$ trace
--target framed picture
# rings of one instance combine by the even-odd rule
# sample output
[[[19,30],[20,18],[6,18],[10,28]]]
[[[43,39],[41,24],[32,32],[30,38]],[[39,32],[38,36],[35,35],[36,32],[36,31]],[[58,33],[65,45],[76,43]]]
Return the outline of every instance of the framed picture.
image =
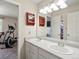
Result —
[[[26,25],[30,25],[34,26],[35,24],[35,15],[31,13],[28,13],[27,11],[26,16]]]
[[[39,16],[39,26],[45,26],[45,17]]]

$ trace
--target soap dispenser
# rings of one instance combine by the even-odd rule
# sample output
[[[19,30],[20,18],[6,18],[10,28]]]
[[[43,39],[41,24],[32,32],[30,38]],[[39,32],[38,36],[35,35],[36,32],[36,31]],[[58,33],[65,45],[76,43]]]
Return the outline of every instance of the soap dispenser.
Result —
[[[60,42],[58,42],[58,45],[62,47],[64,46],[63,40],[64,38],[64,22],[62,18],[62,17],[61,15],[60,27]]]

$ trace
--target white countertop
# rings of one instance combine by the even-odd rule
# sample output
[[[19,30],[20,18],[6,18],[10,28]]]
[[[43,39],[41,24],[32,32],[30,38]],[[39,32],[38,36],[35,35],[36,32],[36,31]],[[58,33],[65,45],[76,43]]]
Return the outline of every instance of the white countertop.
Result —
[[[63,59],[79,59],[79,49],[74,47],[70,47],[69,45],[69,47],[74,51],[73,54],[67,54],[69,55],[65,54],[62,54],[52,50],[47,46],[53,44],[59,44],[54,42],[53,42],[46,40],[44,40],[41,44],[39,40],[37,42],[36,39],[38,38],[30,38],[32,39],[28,39],[24,40],[36,46],[41,48],[46,51],[59,57]]]

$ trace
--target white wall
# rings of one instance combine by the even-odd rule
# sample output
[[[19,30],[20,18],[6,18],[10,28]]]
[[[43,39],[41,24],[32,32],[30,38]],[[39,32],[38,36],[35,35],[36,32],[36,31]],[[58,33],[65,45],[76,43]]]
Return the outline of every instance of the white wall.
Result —
[[[47,14],[47,15],[39,13],[38,14],[37,19],[38,17],[37,23],[37,27],[36,25],[37,29],[37,36],[40,37],[46,37],[47,35],[47,16],[51,17],[51,14]],[[45,26],[43,27],[44,26],[39,26],[39,16],[45,17]]]
[[[19,41],[18,46],[18,59],[25,59],[25,56],[24,51],[25,53],[24,49],[25,45],[24,47],[24,38],[27,37],[25,38],[30,37],[36,37],[36,22],[34,26],[27,26],[26,23],[25,18],[26,20],[26,15],[25,17],[26,12],[28,12],[32,13],[36,15],[37,11],[37,5],[35,4],[30,0],[20,0],[19,13],[19,39],[18,43]],[[35,23],[36,21],[38,19],[35,19]]]
[[[18,37],[18,19],[17,18],[7,17],[1,17],[2,23],[2,32],[6,33],[7,30],[8,32],[8,25],[11,25],[15,27],[15,25],[14,25],[16,22],[16,28],[14,33],[15,37]],[[3,35],[0,40],[0,42],[3,42],[3,37],[4,39]]]
[[[40,9],[46,7],[44,6],[48,5],[48,3],[52,2],[50,1],[55,1],[53,0],[42,0],[38,5],[38,17],[41,16],[45,17],[45,26],[43,27],[39,26],[39,18],[38,18],[37,31],[37,36],[42,37],[46,37],[47,35],[47,27],[46,24],[47,26],[46,22],[47,20],[46,16],[52,17],[51,16],[51,14],[47,14],[47,15],[39,13],[39,11]]]
[[[40,37],[45,37],[47,33],[46,32],[46,20],[47,22],[46,16],[42,14],[38,14],[37,26],[37,36]],[[43,27],[44,26],[39,26],[39,16],[45,17],[45,26]]]
[[[53,38],[60,39],[60,22],[61,18],[60,20],[61,16],[55,16],[53,17],[52,18],[51,22],[52,26],[51,24],[52,29],[51,33],[52,31],[52,35],[51,35]]]
[[[26,22],[25,19],[26,15],[25,17],[26,12],[34,13],[36,16],[37,10],[37,5],[30,0],[10,0],[15,4],[19,3],[19,33],[17,34],[19,34],[18,47],[18,59],[25,59],[25,51],[24,46],[25,48],[24,43],[24,38],[27,37],[25,38],[30,37],[36,37],[36,23],[35,25],[35,26],[27,26],[25,22]],[[34,21],[36,22],[36,20]]]
[[[15,36],[18,37],[18,19],[17,18],[5,17],[3,19],[3,32],[6,32],[8,29],[8,25],[11,25],[15,27],[15,23],[16,23]]]

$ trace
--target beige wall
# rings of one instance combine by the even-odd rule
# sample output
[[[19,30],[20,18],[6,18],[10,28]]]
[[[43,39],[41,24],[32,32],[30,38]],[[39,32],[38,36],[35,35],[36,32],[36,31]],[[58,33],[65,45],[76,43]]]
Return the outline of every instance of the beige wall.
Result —
[[[71,12],[79,11],[79,4],[74,5],[70,6],[69,7],[59,11],[55,12],[52,13],[52,18],[56,16],[62,16],[63,17],[65,29],[63,30],[65,31],[64,34],[64,39],[67,39],[67,17],[68,13],[73,13]],[[58,30],[54,30],[53,33],[57,31]],[[52,27],[53,29],[53,24]],[[52,20],[53,22],[53,19]],[[56,24],[55,23],[55,25],[56,25]],[[57,33],[56,32],[56,34],[57,34]]]

